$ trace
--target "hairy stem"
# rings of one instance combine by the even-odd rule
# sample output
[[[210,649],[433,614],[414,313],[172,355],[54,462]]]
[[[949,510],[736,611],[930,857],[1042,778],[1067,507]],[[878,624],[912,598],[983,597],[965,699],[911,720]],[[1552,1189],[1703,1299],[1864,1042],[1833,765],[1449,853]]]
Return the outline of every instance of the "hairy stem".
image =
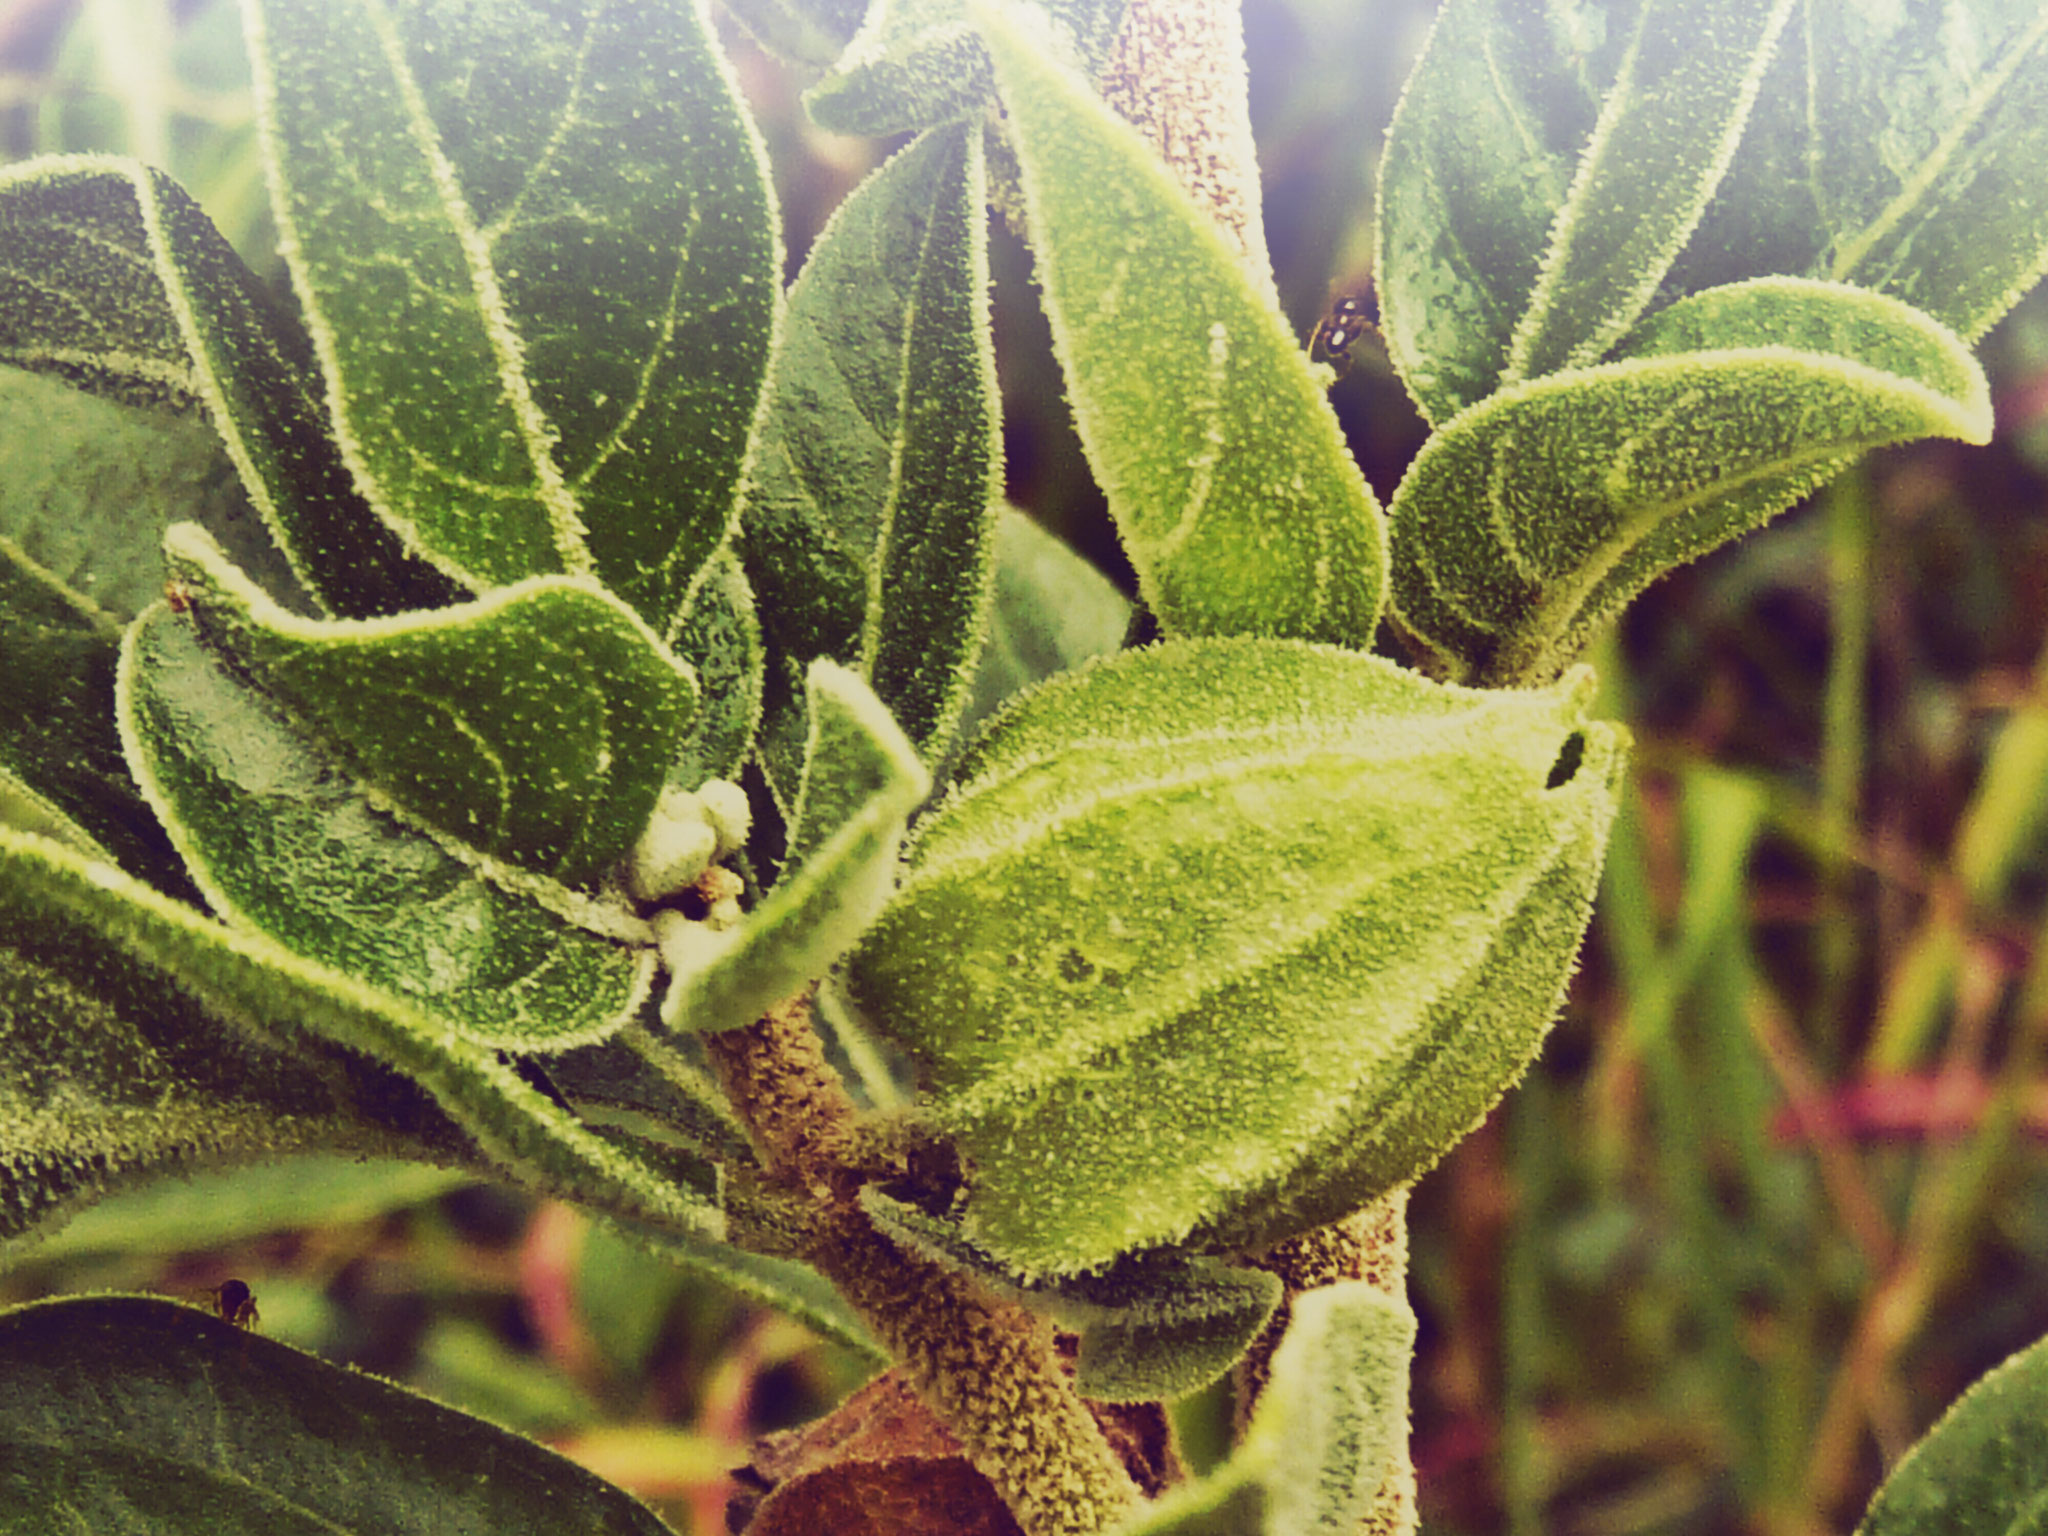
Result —
[[[857,1111],[810,1025],[810,998],[806,994],[779,1007],[753,1025],[707,1038],[716,1073],[774,1175],[811,1195],[820,1217],[803,1255],[835,1284],[887,1345],[911,1384],[1014,1513],[1027,1536],[1095,1536],[1138,1505],[1141,1495],[1057,1360],[1051,1326],[1024,1309],[996,1299],[970,1277],[899,1249],[876,1231],[856,1201],[863,1176],[849,1165],[858,1146]]]

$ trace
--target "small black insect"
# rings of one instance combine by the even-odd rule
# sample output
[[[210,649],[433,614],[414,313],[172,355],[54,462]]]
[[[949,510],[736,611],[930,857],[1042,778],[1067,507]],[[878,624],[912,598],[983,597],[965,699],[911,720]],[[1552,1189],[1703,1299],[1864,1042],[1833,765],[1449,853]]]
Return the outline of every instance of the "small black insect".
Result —
[[[238,1328],[252,1328],[259,1320],[255,1298],[249,1286],[240,1279],[228,1279],[213,1290],[213,1296],[218,1317]]]
[[[1344,295],[1337,298],[1311,335],[1309,342],[1310,360],[1330,363],[1341,377],[1354,361],[1350,348],[1361,338],[1376,328],[1366,299],[1351,295]]]

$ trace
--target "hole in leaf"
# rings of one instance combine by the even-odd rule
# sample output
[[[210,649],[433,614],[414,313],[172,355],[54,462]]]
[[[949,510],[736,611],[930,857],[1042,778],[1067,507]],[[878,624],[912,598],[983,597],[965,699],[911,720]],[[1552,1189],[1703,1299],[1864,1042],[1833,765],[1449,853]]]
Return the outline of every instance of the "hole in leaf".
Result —
[[[1574,731],[1566,739],[1555,762],[1549,771],[1546,781],[1545,789],[1556,789],[1570,782],[1576,774],[1583,760],[1585,747],[1585,737],[1583,731]]]
[[[1059,972],[1062,979],[1070,983],[1081,983],[1086,981],[1095,973],[1095,966],[1079,950],[1069,947],[1059,959]]]

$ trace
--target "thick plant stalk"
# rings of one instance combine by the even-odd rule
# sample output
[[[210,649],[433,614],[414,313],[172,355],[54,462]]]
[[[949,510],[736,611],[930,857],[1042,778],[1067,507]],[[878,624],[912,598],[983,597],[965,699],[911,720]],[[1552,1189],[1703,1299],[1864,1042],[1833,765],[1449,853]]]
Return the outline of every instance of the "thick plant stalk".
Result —
[[[1095,1536],[1137,1507],[1141,1494],[1056,1359],[1051,1326],[1027,1311],[995,1298],[970,1277],[903,1251],[878,1234],[856,1201],[861,1175],[849,1166],[856,1146],[856,1110],[810,1024],[811,998],[805,993],[748,1027],[706,1037],[715,1071],[775,1177],[807,1192],[822,1209],[803,1256],[831,1279],[883,1340],[926,1405],[940,1418],[1015,1515],[1026,1536]]]
[[[1250,123],[1242,22],[1238,0],[1130,0],[1100,87],[1105,100],[1151,142],[1184,185],[1243,254],[1253,281],[1278,304],[1262,221],[1260,184]]]
[[[1406,1217],[1410,1189],[1403,1185],[1348,1218],[1276,1245],[1253,1261],[1254,1266],[1278,1275],[1285,1288],[1282,1301],[1268,1325],[1234,1369],[1234,1433],[1241,1438],[1269,1376],[1272,1356],[1286,1330],[1294,1299],[1307,1291],[1341,1281],[1362,1280],[1394,1298],[1405,1301],[1408,1249]],[[1360,1536],[1413,1536],[1418,1524],[1414,1467],[1404,1442],[1359,1529]]]

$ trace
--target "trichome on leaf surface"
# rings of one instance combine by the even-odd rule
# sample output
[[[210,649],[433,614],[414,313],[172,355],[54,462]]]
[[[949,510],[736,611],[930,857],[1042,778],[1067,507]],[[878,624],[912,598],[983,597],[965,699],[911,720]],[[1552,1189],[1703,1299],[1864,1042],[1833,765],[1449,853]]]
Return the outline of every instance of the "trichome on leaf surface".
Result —
[[[164,172],[112,156],[53,156],[0,169],[0,1101],[0,1252],[19,1255],[92,1202],[146,1178],[315,1150],[460,1168],[577,1204],[658,1253],[777,1301],[889,1369],[735,1511],[761,1533],[887,1506],[903,1530],[1019,1529],[1031,1536],[1412,1531],[1404,1194],[1522,1075],[1556,1016],[1590,912],[1629,757],[1626,731],[1596,719],[1587,646],[1657,576],[1767,521],[1879,444],[1990,437],[1989,388],[1969,347],[2048,267],[2048,202],[2021,189],[2048,142],[2048,29],[2025,8],[1973,0],[1968,57],[1927,9],[1838,0],[1447,0],[1391,125],[1381,166],[1375,283],[1389,356],[1434,433],[1383,509],[1326,399],[1333,375],[1282,317],[1261,237],[1233,0],[732,0],[737,21],[808,79],[808,110],[834,132],[909,135],[831,215],[789,289],[767,155],[704,0],[241,0],[263,160],[291,291],[273,292]],[[97,1296],[0,1313],[0,1527],[264,1531],[287,1501],[322,1529],[631,1532],[660,1527],[625,1494],[510,1434],[162,1300]],[[1142,625],[1100,575],[1006,507],[989,299],[991,206],[1024,232],[1079,436],[1135,574]],[[1874,1532],[1993,1529],[1932,1514],[1945,1479],[2020,1508],[2048,1472],[1991,1465],[2003,1422],[2042,1396],[2018,1364],[1969,1400],[1873,1510]],[[1159,1405],[1230,1375],[1240,1398],[1235,1448],[1200,1478],[1178,1468]],[[70,479],[30,470],[50,437],[74,457]]]

